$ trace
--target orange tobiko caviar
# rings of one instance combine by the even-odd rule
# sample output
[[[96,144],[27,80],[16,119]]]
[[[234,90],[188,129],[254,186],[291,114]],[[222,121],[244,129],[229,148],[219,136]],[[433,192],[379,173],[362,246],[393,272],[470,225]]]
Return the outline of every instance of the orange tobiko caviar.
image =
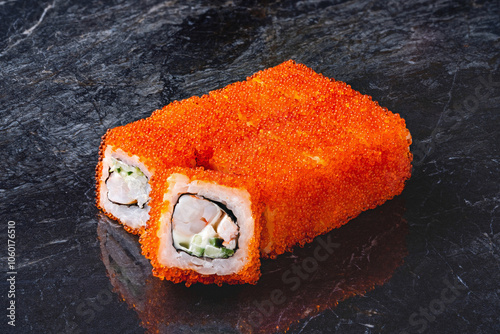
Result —
[[[118,218],[131,232],[142,233],[143,252],[153,261],[155,275],[177,282],[231,283],[256,282],[258,262],[250,261],[248,275],[221,274],[225,269],[210,271],[201,268],[215,261],[196,254],[195,246],[189,244],[189,251],[179,246],[170,256],[184,258],[188,252],[193,259],[193,268],[177,267],[160,253],[162,248],[158,233],[171,231],[174,208],[183,191],[188,192],[189,184],[219,185],[224,193],[226,188],[245,190],[252,194],[251,209],[254,225],[251,236],[239,232],[238,240],[252,239],[252,245],[265,257],[274,257],[344,224],[363,211],[374,207],[401,193],[406,181],[410,177],[412,156],[409,149],[411,137],[403,119],[344,83],[327,78],[303,65],[288,61],[275,67],[258,72],[248,78],[202,96],[174,102],[155,112],[149,118],[110,130],[103,138],[97,170],[97,204],[109,217]],[[175,196],[168,198],[177,183],[186,186]],[[237,220],[233,225],[241,228]],[[236,247],[234,254],[242,250]]]

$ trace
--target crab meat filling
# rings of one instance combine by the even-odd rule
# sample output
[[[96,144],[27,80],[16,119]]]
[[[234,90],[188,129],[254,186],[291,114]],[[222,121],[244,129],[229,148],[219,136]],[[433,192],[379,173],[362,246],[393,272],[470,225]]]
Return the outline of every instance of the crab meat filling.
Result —
[[[130,166],[117,159],[111,158],[112,162],[109,169],[109,176],[106,181],[108,192],[107,196],[110,201],[116,204],[125,205],[136,205],[142,208],[148,201],[148,179],[141,170],[137,167]]]
[[[232,214],[219,203],[214,202],[203,197],[191,194],[185,194],[180,196],[178,201],[175,206],[172,218],[172,229],[173,245],[177,250],[186,252],[191,255],[198,257],[213,258],[227,258],[233,255],[237,246],[237,241],[239,234],[239,229]]]

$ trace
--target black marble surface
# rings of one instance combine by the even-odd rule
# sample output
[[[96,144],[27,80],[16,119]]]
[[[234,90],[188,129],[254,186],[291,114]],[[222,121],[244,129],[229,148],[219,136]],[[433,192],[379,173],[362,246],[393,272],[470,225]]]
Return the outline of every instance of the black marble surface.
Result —
[[[1,333],[221,333],[500,333],[500,193],[499,189],[500,5],[498,1],[248,1],[138,1],[0,0],[0,203]],[[152,111],[174,100],[209,92],[291,58],[328,76],[346,82],[406,119],[414,140],[412,147],[415,157],[413,175],[402,195],[321,238],[338,246],[330,257],[316,267],[308,267],[319,240],[262,265],[263,277],[257,286],[223,287],[175,285],[152,278],[149,265],[140,255],[136,238],[99,214],[94,204],[94,171],[100,139],[107,129],[149,116]],[[294,274],[297,266],[310,269],[310,273]],[[15,327],[7,323],[15,312]],[[14,300],[15,311],[6,310]]]

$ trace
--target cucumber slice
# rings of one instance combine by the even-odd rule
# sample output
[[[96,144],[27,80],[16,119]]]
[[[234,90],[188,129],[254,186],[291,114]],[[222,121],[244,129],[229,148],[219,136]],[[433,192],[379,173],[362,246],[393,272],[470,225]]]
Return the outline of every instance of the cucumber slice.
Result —
[[[222,249],[221,247],[221,249],[224,254],[223,258],[224,257],[229,257],[233,255],[235,251],[234,250],[223,247]]]
[[[204,248],[194,244],[191,244],[188,251],[193,255],[200,257],[203,256],[205,248],[204,250]]]
[[[223,247],[222,246],[223,240],[222,238],[210,238],[209,240],[209,244],[212,246],[219,248]]]
[[[233,252],[235,251],[226,248],[224,247],[219,248],[211,245],[207,245],[205,249],[204,255],[205,257],[216,258],[227,258],[235,253]]]
[[[197,234],[192,237],[191,244],[192,244],[196,245],[201,246],[202,244],[203,239],[201,235],[200,235]]]
[[[219,248],[209,245],[207,245],[205,249],[204,255],[205,257],[216,258],[220,258],[225,257],[225,255],[221,248]]]
[[[112,163],[110,166],[110,172],[114,172],[115,171],[121,175],[122,177],[131,176],[138,178],[145,177],[145,174],[141,171],[139,167],[136,167],[130,166],[124,163],[119,160],[112,158],[111,159]]]

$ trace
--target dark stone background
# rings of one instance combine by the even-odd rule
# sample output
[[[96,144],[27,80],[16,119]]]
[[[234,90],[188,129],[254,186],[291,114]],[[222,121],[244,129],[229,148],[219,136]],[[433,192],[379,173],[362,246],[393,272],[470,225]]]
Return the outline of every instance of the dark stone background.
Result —
[[[2,295],[0,333],[142,333],[153,328],[163,333],[269,332],[308,333],[500,333],[500,194],[499,189],[500,1],[435,1],[427,0],[395,1],[138,1],[0,0],[0,250],[2,278],[0,285]],[[256,287],[185,287],[153,279],[137,248],[137,239],[121,233],[120,228],[99,216],[94,204],[94,171],[100,139],[107,129],[143,118],[169,102],[216,89],[291,58],[337,80],[344,81],[405,118],[414,140],[414,173],[402,195],[378,209],[367,212],[346,226],[327,235],[341,245],[333,258],[315,268],[294,292],[282,278],[282,273],[309,260],[318,241],[272,261],[263,262],[263,278]],[[8,221],[15,221],[15,298],[8,298]],[[7,325],[9,300],[16,300],[15,328]],[[284,291],[287,302],[268,304],[272,290]]]

